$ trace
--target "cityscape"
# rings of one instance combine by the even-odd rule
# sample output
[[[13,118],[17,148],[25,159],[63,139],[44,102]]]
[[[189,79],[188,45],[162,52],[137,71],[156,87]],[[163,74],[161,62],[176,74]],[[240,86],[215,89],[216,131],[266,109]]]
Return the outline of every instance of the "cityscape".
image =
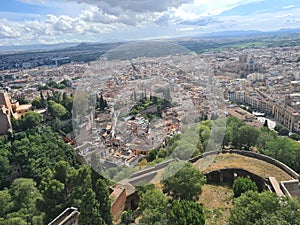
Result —
[[[51,3],[31,0],[13,0],[16,11],[11,11],[10,5],[0,6],[0,13],[6,16],[0,22],[0,148],[0,224],[23,225],[124,225],[145,224],[190,225],[300,224],[300,59],[299,2],[290,0],[290,4],[277,2],[273,8],[263,11],[261,7],[270,7],[270,1],[233,1],[217,4],[194,1],[151,3],[145,1],[143,6],[132,0],[126,5],[112,1],[66,1],[65,6],[58,0]],[[66,11],[66,7],[74,7],[74,12],[58,16],[49,7]],[[236,22],[238,18],[241,22],[236,29],[220,29]],[[285,20],[284,25],[266,28],[279,19]],[[21,5],[29,11],[23,13],[25,26],[21,25]],[[147,32],[150,28],[158,32],[154,38]],[[196,32],[201,26],[206,26],[207,33]],[[255,17],[261,24],[252,23],[251,16]],[[204,7],[207,14],[197,17]],[[46,20],[42,16],[43,10],[49,13]],[[163,29],[168,22],[169,36]],[[272,15],[272,9],[275,16],[270,19],[263,17]],[[257,8],[258,10],[251,14],[248,10]],[[18,14],[19,21],[10,18]]]

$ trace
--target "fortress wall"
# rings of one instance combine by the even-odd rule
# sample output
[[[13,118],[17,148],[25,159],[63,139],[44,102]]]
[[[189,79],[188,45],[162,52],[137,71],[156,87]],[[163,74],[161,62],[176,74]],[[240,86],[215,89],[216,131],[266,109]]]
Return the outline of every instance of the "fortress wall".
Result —
[[[132,174],[131,175],[129,178],[131,179],[148,173],[151,172],[156,171],[162,169],[166,167],[171,163],[175,161],[178,161],[178,159],[172,159],[170,160],[169,160],[165,162],[160,163],[156,165],[155,165],[152,167],[139,171]]]
[[[208,156],[211,155],[223,153],[233,153],[242,155],[264,161],[269,163],[273,165],[278,167],[287,173],[295,179],[298,179],[300,175],[283,163],[271,157],[257,153],[249,151],[237,150],[230,149],[230,150],[215,151],[207,152],[199,156],[193,158],[188,161],[192,163],[193,163],[200,159]]]

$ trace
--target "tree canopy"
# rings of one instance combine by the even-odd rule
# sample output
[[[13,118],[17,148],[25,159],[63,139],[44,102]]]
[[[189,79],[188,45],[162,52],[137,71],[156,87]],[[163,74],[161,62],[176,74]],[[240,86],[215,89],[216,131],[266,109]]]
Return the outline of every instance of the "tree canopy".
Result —
[[[160,225],[167,224],[167,212],[168,200],[166,196],[160,191],[156,189],[150,189],[141,195],[140,208],[142,212],[142,219],[140,220],[140,224],[148,225],[149,224],[153,224]]]
[[[292,199],[287,197],[283,197],[281,198],[277,197],[275,193],[267,192],[257,193],[259,192],[248,191],[243,194],[238,198],[235,199],[233,208],[231,210],[231,214],[229,220],[229,225],[261,225],[276,224],[281,225],[300,224],[300,206],[296,199]]]
[[[243,193],[250,190],[254,191],[258,191],[258,188],[256,184],[251,179],[242,177],[238,177],[234,182],[232,187],[234,192],[234,197],[238,197]]]
[[[204,211],[202,205],[196,202],[184,200],[179,201],[175,200],[172,204],[169,214],[169,224],[172,225],[203,225],[205,224],[205,220]]]
[[[204,175],[190,163],[182,163],[172,163],[166,168],[166,172],[163,175],[163,180],[161,181],[163,188],[163,192],[174,198],[174,199],[197,200],[201,191],[202,185],[207,181]]]

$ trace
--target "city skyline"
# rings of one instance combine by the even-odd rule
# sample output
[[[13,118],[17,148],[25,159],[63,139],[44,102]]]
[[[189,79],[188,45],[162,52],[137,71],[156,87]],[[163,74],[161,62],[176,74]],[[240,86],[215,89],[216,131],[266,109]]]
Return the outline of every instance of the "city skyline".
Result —
[[[212,32],[239,30],[252,30],[269,31],[288,28],[300,28],[300,3],[296,0],[281,1],[277,0],[249,0],[245,1],[237,0],[230,0],[225,2],[220,0],[213,1],[187,0],[180,0],[176,1],[164,0],[157,1],[143,0],[139,1],[131,0],[126,1],[106,0],[13,0],[0,4],[0,46],[32,44],[52,44],[70,42],[107,42],[169,38],[199,35]]]

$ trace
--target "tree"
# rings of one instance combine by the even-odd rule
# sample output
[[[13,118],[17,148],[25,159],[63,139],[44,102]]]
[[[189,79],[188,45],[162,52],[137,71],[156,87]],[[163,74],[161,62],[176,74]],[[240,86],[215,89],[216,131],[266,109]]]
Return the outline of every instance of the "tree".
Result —
[[[39,191],[36,187],[36,181],[35,183],[32,179],[24,178],[19,178],[14,180],[9,190],[10,194],[11,194],[13,203],[13,207],[15,211],[19,210],[23,207],[35,207],[35,202],[36,200],[41,198],[41,195]]]
[[[274,158],[282,162],[293,169],[298,172],[300,171],[300,143],[297,142],[289,138],[285,137],[277,137],[266,142],[265,147],[264,149],[260,149],[260,151],[264,154]]]
[[[166,172],[163,175],[163,179],[161,182],[163,186],[163,192],[176,199],[197,200],[200,194],[201,190],[202,185],[206,182],[205,176],[197,169],[193,167],[193,164],[189,163],[182,162],[178,163],[172,163],[166,168]]]
[[[56,163],[55,168],[55,173],[54,175],[55,179],[56,179],[62,183],[66,183],[67,177],[71,168],[68,162],[64,161],[60,161]]]
[[[288,136],[289,134],[289,130],[285,127],[279,124],[277,124],[274,129],[276,131],[277,131],[280,136]]]
[[[0,219],[0,225],[27,225],[28,223],[26,221],[19,217],[12,217],[14,218],[9,218],[5,220],[1,221]]]
[[[104,180],[102,179],[98,179],[96,184],[95,187],[96,198],[99,204],[99,211],[104,222],[108,225],[112,225],[112,217],[110,209],[111,209],[111,201],[110,203],[108,188]]]
[[[294,140],[297,141],[299,141],[300,139],[300,135],[294,133],[289,136],[289,137]]]
[[[140,220],[140,224],[142,224],[146,225],[151,224],[162,225],[167,224],[167,216],[166,209],[168,204],[168,200],[166,196],[160,191],[156,189],[150,189],[141,195],[140,208],[142,212],[142,219]]]
[[[99,209],[99,205],[95,198],[96,196],[95,192],[90,188],[89,188],[86,193],[82,196],[82,202],[80,206],[80,210],[79,221],[78,221],[80,225],[105,225],[105,223],[101,217]]]
[[[73,98],[66,95],[68,94],[64,92],[63,94],[63,98],[61,104],[70,112],[72,111],[73,103]]]
[[[49,222],[55,218],[66,206],[65,189],[65,185],[59,181],[55,179],[51,179],[46,185],[44,190],[42,192],[43,196],[43,200],[39,202],[39,207],[42,211],[46,213],[46,215],[45,222]]]
[[[232,142],[233,140],[233,132],[232,128],[228,127],[226,127],[226,129],[223,140],[222,145],[224,149],[225,146],[229,146]]]
[[[102,93],[99,98],[97,94],[96,101],[96,107],[97,109],[104,110],[108,105],[106,100],[104,99]]]
[[[42,92],[40,92],[40,108],[46,108],[47,106],[47,101],[44,97]]]
[[[20,123],[23,130],[30,129],[39,125],[40,124],[41,124],[43,117],[41,114],[31,111],[30,111],[26,113],[23,118],[22,117]]]
[[[134,211],[130,210],[129,211],[125,211],[123,212],[121,217],[121,221],[119,225],[127,225],[131,224],[135,222],[136,215]]]
[[[10,223],[12,218],[19,219],[19,221],[23,220],[30,224],[35,224],[39,225],[43,224],[44,214],[40,212],[40,211],[36,205],[39,200],[43,199],[39,191],[36,186],[36,183],[31,179],[23,178],[19,178],[14,180],[9,190],[11,198],[11,202],[6,202],[8,207],[12,206],[11,211],[5,215],[7,220],[7,224],[16,224],[18,223]]]
[[[233,185],[234,197],[238,197],[243,193],[250,190],[254,191],[258,191],[258,188],[255,182],[254,183],[251,179],[242,177],[238,177],[234,182]]]
[[[3,217],[11,211],[12,207],[11,196],[9,192],[7,191],[9,190],[2,190],[4,191],[0,191],[0,218]]]
[[[235,144],[236,142],[237,147],[242,148],[240,147],[244,147],[248,150],[249,150],[251,146],[255,146],[259,135],[259,130],[253,127],[244,125],[246,126],[243,126],[238,129],[238,134],[236,137]]]
[[[49,100],[48,103],[48,110],[51,115],[55,118],[60,118],[60,119],[67,114],[68,111],[67,110],[64,106],[51,100]]]
[[[156,157],[158,153],[159,152],[155,149],[152,149],[146,157],[147,161],[150,162],[156,159]]]
[[[267,192],[258,193],[258,192],[249,191],[234,200],[234,205],[230,212],[229,225],[256,225],[281,224],[285,225],[294,224],[300,224],[300,206],[296,199],[292,199],[288,197],[277,197],[275,193]]]
[[[169,214],[169,224],[176,225],[204,225],[205,223],[205,218],[203,209],[202,205],[196,202],[184,200],[179,201],[175,200],[172,204]]]
[[[40,108],[41,100],[39,97],[37,97],[33,99],[31,103],[33,108],[36,108],[34,109]]]
[[[3,143],[0,140],[0,188],[4,186],[7,182],[6,181],[6,176],[8,175],[10,171],[10,167],[9,156],[10,154],[8,146]]]

